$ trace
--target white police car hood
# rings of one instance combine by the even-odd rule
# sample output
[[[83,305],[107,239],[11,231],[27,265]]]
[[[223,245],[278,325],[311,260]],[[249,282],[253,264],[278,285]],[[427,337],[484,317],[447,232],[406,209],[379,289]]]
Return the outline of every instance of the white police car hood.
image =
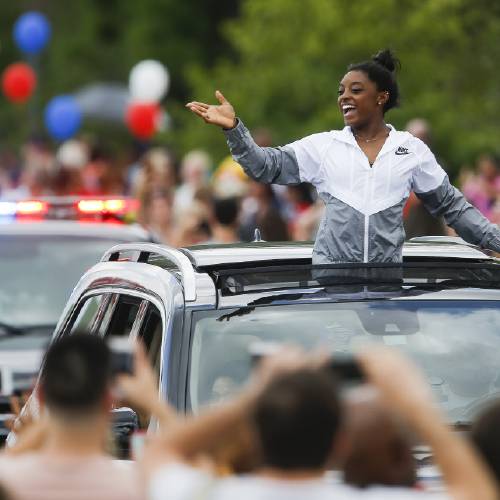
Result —
[[[0,393],[6,395],[10,395],[14,390],[18,389],[22,390],[27,387],[32,386],[39,371],[43,355],[43,350],[0,350]]]

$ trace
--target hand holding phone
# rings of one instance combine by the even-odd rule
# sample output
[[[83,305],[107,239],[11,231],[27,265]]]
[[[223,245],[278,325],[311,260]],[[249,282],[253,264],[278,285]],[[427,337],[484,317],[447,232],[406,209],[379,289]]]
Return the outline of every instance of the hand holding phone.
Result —
[[[361,384],[366,381],[366,376],[360,364],[354,355],[350,354],[334,354],[325,368],[343,385],[346,384],[350,385]]]
[[[111,352],[111,369],[114,376],[121,374],[127,374],[131,375],[133,373],[134,357],[134,346],[128,337],[123,337],[111,336],[109,339],[109,344]]]

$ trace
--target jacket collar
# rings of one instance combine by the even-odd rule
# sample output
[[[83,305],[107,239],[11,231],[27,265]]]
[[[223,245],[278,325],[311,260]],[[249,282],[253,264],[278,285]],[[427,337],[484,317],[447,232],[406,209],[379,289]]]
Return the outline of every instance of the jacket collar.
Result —
[[[407,141],[413,136],[409,132],[403,131],[398,131],[390,124],[386,124],[390,129],[389,135],[386,140],[378,156],[380,156],[396,149]],[[360,149],[350,127],[346,125],[342,130],[336,131],[335,138],[340,141],[351,145],[359,149]]]

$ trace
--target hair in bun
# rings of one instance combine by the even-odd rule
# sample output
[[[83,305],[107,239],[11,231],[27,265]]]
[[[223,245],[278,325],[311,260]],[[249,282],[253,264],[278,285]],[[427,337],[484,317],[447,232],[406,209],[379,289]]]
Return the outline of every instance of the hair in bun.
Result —
[[[355,64],[350,64],[347,71],[361,71],[365,73],[369,79],[375,83],[379,91],[388,91],[389,97],[383,108],[384,113],[393,108],[399,106],[399,90],[395,75],[396,71],[400,69],[401,65],[399,60],[390,49],[383,49],[373,56],[371,60]]]
[[[392,73],[400,69],[401,65],[399,59],[395,57],[394,53],[389,49],[385,49],[380,51],[371,58],[376,63],[382,66]]]

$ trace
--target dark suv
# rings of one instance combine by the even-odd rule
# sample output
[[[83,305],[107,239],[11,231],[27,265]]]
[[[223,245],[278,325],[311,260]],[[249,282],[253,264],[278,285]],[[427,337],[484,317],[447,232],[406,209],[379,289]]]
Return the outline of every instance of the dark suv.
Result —
[[[465,426],[490,399],[500,395],[500,260],[456,238],[427,237],[415,239],[404,245],[404,264],[356,264],[316,266],[311,265],[312,243],[277,244],[261,242],[219,246],[199,246],[179,250],[155,244],[126,244],[116,246],[107,251],[102,260],[83,276],[74,290],[55,331],[56,337],[84,329],[103,336],[114,335],[142,338],[158,375],[161,395],[182,412],[197,412],[202,407],[230,397],[248,377],[251,367],[249,346],[256,341],[295,342],[308,348],[320,345],[334,353],[353,353],[368,344],[385,344],[397,347],[414,359],[425,372],[438,400],[454,425]]]

